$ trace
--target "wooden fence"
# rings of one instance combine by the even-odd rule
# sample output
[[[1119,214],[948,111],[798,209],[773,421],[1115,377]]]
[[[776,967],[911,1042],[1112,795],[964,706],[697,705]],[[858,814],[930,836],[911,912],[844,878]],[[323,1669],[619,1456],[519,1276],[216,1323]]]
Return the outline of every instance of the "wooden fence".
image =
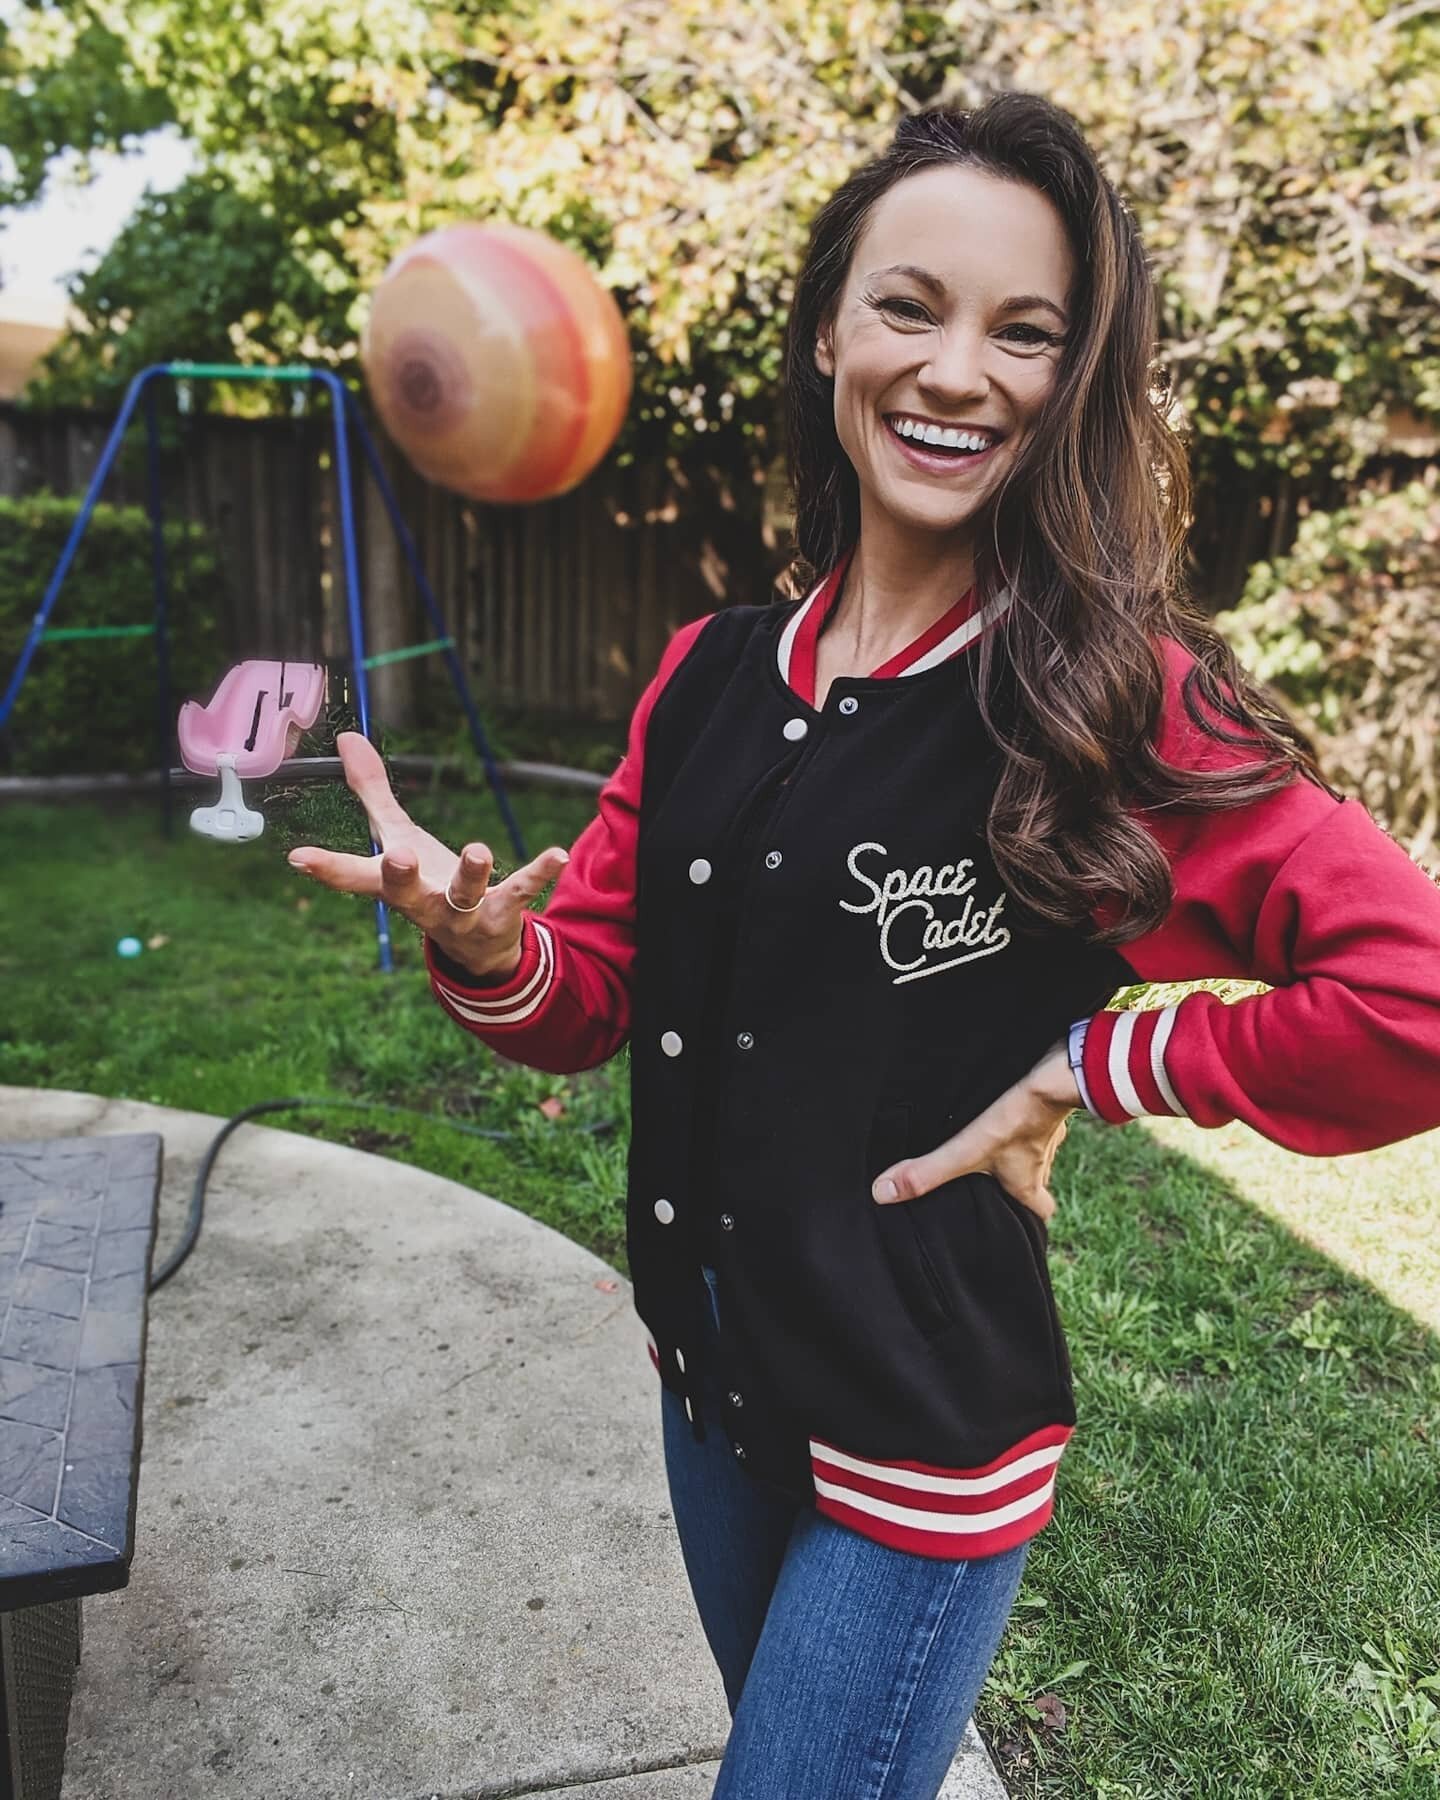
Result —
[[[457,652],[479,694],[558,716],[611,721],[626,718],[675,628],[731,598],[731,582],[768,581],[763,568],[726,569],[718,592],[701,533],[677,521],[666,501],[665,472],[653,465],[616,468],[613,457],[572,493],[528,507],[471,503],[421,480],[377,430],[382,460]],[[328,404],[320,403],[305,418],[240,419],[213,414],[165,418],[162,487],[165,514],[201,521],[211,530],[221,564],[220,621],[229,655],[345,658],[348,654],[344,569]],[[82,412],[37,413],[0,404],[0,495],[83,493],[101,454],[111,420]],[[437,637],[356,445],[356,530],[367,649],[372,655]],[[450,684],[442,658],[433,657],[376,668],[371,677],[375,710],[392,726],[411,725]],[[104,491],[106,502],[145,504],[144,429],[137,421]],[[55,623],[74,622],[83,596],[83,560],[60,596]],[[149,587],[134,598],[137,623],[151,616]]]
[[[764,492],[691,497],[678,508],[666,469],[652,462],[618,469],[611,457],[573,493],[526,508],[467,502],[421,480],[377,431],[382,458],[463,664],[481,697],[557,716],[600,721],[625,720],[675,628],[721,604],[771,599],[788,557],[788,524],[778,479]],[[203,413],[181,420],[165,396],[163,478],[166,509],[209,526],[222,559],[221,621],[231,656],[347,657],[344,581],[327,403],[316,400],[304,417],[243,419]],[[1335,484],[1298,493],[1286,478],[1240,471],[1229,488],[1197,492],[1191,544],[1194,591],[1210,612],[1235,603],[1254,560],[1279,556],[1293,541],[1300,505],[1334,506],[1345,497]],[[108,434],[110,419],[81,412],[38,413],[0,403],[0,495],[83,492]],[[367,649],[375,653],[435,638],[369,476],[357,481],[357,527]],[[413,725],[450,689],[444,664],[433,657],[378,668],[372,675],[375,711],[392,726]],[[1405,439],[1397,431],[1369,475],[1391,485],[1419,473],[1435,457],[1434,433]],[[144,503],[143,430],[135,426],[104,498]],[[75,619],[79,587],[63,593],[56,623]],[[134,598],[137,623],[151,613],[149,591]]]

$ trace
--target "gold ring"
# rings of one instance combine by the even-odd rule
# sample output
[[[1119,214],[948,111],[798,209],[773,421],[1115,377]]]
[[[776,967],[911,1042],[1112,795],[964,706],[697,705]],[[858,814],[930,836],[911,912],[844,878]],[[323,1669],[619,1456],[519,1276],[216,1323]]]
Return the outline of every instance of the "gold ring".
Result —
[[[454,901],[449,882],[447,882],[447,887],[445,891],[445,898],[452,909],[460,913],[470,913],[477,910],[488,896],[483,893],[478,901],[468,906],[462,906]]]

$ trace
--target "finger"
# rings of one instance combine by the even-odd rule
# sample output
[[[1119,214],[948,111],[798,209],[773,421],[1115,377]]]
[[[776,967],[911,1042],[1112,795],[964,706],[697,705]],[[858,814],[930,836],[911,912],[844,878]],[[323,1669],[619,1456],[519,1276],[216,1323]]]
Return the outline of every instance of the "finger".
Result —
[[[334,890],[377,898],[381,896],[380,859],[373,856],[366,857],[334,852],[311,846],[294,849],[287,859],[291,866]]]
[[[503,909],[507,913],[518,910],[539,896],[569,862],[569,852],[559,846],[553,846],[496,885],[490,892],[492,918]]]
[[[376,841],[383,841],[383,830],[410,822],[389,784],[382,758],[368,738],[358,732],[341,732],[336,736],[336,746],[348,784],[364,806]]]
[[[418,854],[412,849],[406,847],[384,852],[380,858],[381,894],[387,903],[408,915],[424,898],[424,884],[420,878]]]
[[[494,867],[493,854],[483,842],[474,842],[464,846],[448,885],[447,899],[456,907],[462,910],[476,904],[488,894],[488,886]]]

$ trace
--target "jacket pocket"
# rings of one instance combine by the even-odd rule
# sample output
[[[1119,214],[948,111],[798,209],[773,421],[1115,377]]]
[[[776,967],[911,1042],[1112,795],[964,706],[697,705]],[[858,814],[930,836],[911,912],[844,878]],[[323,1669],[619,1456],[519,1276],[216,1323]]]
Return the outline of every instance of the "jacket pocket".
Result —
[[[886,1262],[905,1308],[922,1335],[929,1336],[943,1330],[953,1319],[953,1302],[944,1279],[927,1243],[916,1209],[934,1196],[923,1196],[918,1200],[882,1204],[869,1197]],[[911,1107],[898,1103],[882,1106],[873,1118],[867,1147],[866,1178],[867,1191],[881,1171],[909,1155]]]
[[[1037,1213],[1016,1198],[988,1170],[972,1173],[970,1180],[983,1184],[1004,1206],[1016,1221],[1024,1235],[1039,1288],[1043,1296],[1045,1312],[1049,1328],[1056,1376],[1067,1399],[1073,1399],[1073,1374],[1064,1332],[1054,1297],[1048,1262],[1048,1224]]]

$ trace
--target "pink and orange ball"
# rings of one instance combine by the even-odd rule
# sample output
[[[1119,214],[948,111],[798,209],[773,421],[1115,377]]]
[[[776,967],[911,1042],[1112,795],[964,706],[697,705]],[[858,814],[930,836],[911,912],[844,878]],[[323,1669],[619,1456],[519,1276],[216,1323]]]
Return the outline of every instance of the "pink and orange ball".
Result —
[[[422,476],[473,499],[503,504],[528,503],[564,494],[586,478],[612,446],[629,405],[633,376],[628,338],[621,310],[582,257],[544,232],[503,222],[453,224],[419,239],[395,258],[374,291],[360,352],[372,395],[387,431]]]

